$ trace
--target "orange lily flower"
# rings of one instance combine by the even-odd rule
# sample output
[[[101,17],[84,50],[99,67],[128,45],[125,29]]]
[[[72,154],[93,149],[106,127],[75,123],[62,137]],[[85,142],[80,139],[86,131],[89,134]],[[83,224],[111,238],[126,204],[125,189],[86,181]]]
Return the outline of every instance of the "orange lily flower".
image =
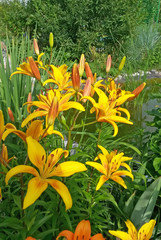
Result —
[[[130,177],[133,181],[133,176],[131,172],[131,169],[128,164],[127,164],[124,162],[133,159],[129,157],[125,157],[123,152],[116,154],[116,151],[114,151],[109,154],[107,150],[103,147],[99,145],[97,146],[101,149],[102,153],[99,153],[97,157],[93,160],[95,161],[99,159],[101,160],[101,164],[99,163],[89,161],[85,163],[93,167],[103,174],[100,178],[100,179],[96,187],[96,190],[99,190],[104,183],[108,180],[111,179],[121,185],[125,188],[127,188],[127,187],[124,181],[120,176],[121,176],[125,175]],[[124,167],[128,170],[122,170],[118,169],[121,167]]]
[[[2,110],[0,110],[0,142],[1,142],[3,135],[5,131],[5,129],[15,129],[16,128],[13,124],[9,123],[8,122],[5,126],[4,123],[4,118]]]
[[[29,126],[26,131],[26,133],[20,130],[14,129],[8,129],[4,132],[3,137],[3,141],[5,140],[7,136],[11,133],[13,133],[20,137],[25,143],[26,141],[26,139],[29,135],[30,136],[34,139],[38,141],[39,141],[42,136],[44,137],[48,134],[46,130],[47,129],[43,129],[43,121],[41,120],[36,120],[32,122]],[[55,134],[59,135],[64,141],[64,137],[63,136],[59,131],[53,130],[52,134]]]
[[[48,134],[52,134],[53,130],[54,123],[56,118],[59,114],[61,111],[65,111],[71,108],[73,108],[77,109],[81,111],[85,111],[84,107],[79,103],[73,101],[69,101],[71,96],[74,94],[72,93],[68,93],[63,96],[61,94],[58,90],[49,90],[46,96],[40,94],[38,97],[39,101],[28,102],[24,104],[29,104],[28,107],[28,111],[30,111],[31,106],[37,106],[39,109],[36,111],[30,114],[22,123],[21,127],[24,127],[28,122],[37,117],[46,116],[46,126]]]
[[[2,150],[0,154],[0,163],[4,165],[5,166],[14,158],[16,157],[12,157],[8,159],[8,151],[6,146],[5,145],[4,143],[2,146]]]
[[[70,232],[72,231],[65,230],[59,233],[59,234],[56,239],[57,240],[59,240],[60,237],[65,237],[66,240],[105,240],[105,238],[101,235],[103,234],[99,233],[91,237],[91,229],[90,222],[87,220],[84,220],[80,221],[76,228],[74,233]]]
[[[93,105],[93,107],[90,111],[90,113],[94,113],[92,112],[96,111],[96,118],[98,122],[107,122],[111,124],[114,128],[114,136],[116,136],[118,132],[118,128],[115,122],[130,124],[132,125],[133,123],[129,121],[130,117],[130,113],[124,108],[119,107],[120,105],[126,101],[129,97],[133,96],[133,94],[130,94],[119,97],[116,101],[110,102],[108,98],[105,93],[101,90],[97,88],[95,88],[95,90],[99,96],[98,103],[91,97],[90,96],[82,97],[82,99],[86,99],[90,100]],[[127,116],[128,120],[123,117],[121,117],[121,112],[124,112]]]
[[[135,227],[131,221],[129,220],[128,219],[125,223],[128,229],[128,233],[121,231],[114,231],[110,230],[109,233],[112,235],[117,237],[121,240],[150,240],[150,239],[152,235],[153,230],[156,223],[156,221],[155,220],[151,220],[143,225],[139,230],[138,232]]]
[[[31,57],[28,57],[27,62],[23,62],[22,65],[21,63],[17,69],[18,71],[12,73],[10,77],[10,79],[11,79],[13,75],[18,74],[22,74],[37,78],[39,81],[41,78],[40,73],[38,67],[42,65],[42,62],[40,60],[41,56],[45,53],[42,53],[38,55],[38,57],[37,61],[33,61],[35,60]]]
[[[47,188],[49,183],[58,193],[62,198],[66,206],[66,210],[72,207],[72,199],[68,189],[63,183],[55,179],[51,179],[51,177],[67,177],[72,175],[75,173],[85,171],[87,170],[84,164],[74,161],[68,161],[58,164],[57,164],[63,155],[67,159],[69,152],[60,148],[56,149],[50,153],[47,158],[44,148],[36,140],[31,137],[27,137],[28,153],[29,158],[32,164],[39,169],[39,173],[35,168],[31,166],[21,165],[15,167],[7,172],[5,180],[6,184],[8,184],[9,179],[13,176],[20,173],[29,173],[34,175],[35,177],[30,180],[28,184],[28,188],[27,193],[25,197],[23,205],[23,209],[25,209],[34,203]]]
[[[48,71],[48,75],[49,73],[51,77],[51,79],[46,80],[43,84],[44,87],[47,83],[55,83],[58,87],[59,91],[66,90],[73,85],[72,84],[70,77],[71,75],[71,73],[67,72],[67,67],[68,69],[67,65],[64,64],[59,67],[53,66],[55,65],[51,65],[49,66],[51,70],[52,71]]]

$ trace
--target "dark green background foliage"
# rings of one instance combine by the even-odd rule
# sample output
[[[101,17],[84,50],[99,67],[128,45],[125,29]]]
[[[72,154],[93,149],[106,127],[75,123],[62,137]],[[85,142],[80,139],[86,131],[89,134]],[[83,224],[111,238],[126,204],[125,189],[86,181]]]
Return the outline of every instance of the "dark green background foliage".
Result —
[[[110,0],[112,1],[96,0],[49,0],[44,1],[38,0],[30,0],[26,3],[23,1],[13,0],[15,1],[2,1],[0,4],[0,34],[3,35],[6,27],[12,34],[16,35],[25,31],[29,28],[32,36],[36,32],[41,47],[46,46],[48,43],[49,32],[53,32],[55,37],[54,42],[55,46],[59,47],[63,45],[66,47],[66,51],[70,53],[70,58],[78,58],[82,52],[86,52],[90,57],[90,49],[93,45],[98,52],[112,53],[113,47],[117,47],[124,42],[139,24],[150,18],[148,10],[145,6],[145,1],[141,0]]]

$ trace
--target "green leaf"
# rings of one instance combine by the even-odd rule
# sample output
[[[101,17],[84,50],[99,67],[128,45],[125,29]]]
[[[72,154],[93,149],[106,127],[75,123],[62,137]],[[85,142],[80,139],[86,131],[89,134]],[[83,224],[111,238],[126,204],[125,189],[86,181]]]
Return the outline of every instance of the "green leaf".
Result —
[[[17,229],[17,230],[22,228],[21,223],[22,222],[18,219],[13,217],[5,217],[5,219],[1,224],[0,222],[0,227],[1,229],[6,227],[7,228]]]
[[[126,216],[130,216],[132,212],[134,207],[135,195],[136,195],[135,192],[134,192],[125,203],[124,212],[128,215]]]
[[[119,142],[119,145],[124,145],[132,149],[140,155],[141,155],[141,154],[140,150],[131,144],[124,142]]]
[[[43,217],[39,219],[36,221],[36,225],[35,223],[34,226],[30,229],[29,233],[31,234],[29,235],[33,235],[41,226],[53,216],[53,214],[48,214],[50,215],[42,216]]]
[[[149,221],[152,215],[159,193],[161,186],[161,177],[160,177],[154,181],[144,192],[139,199],[133,211],[130,219],[136,227],[136,228],[140,228],[144,223]]]
[[[157,157],[156,157],[153,162],[153,165],[156,171],[160,174],[161,174],[161,158]]]

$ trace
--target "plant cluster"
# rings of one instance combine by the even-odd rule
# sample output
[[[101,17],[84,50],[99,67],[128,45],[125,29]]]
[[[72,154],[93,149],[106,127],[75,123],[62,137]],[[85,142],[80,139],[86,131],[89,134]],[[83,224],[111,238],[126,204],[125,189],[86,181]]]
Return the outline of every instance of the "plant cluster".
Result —
[[[5,0],[0,2],[0,19],[1,27],[0,36],[5,38],[4,34],[7,28],[11,35],[17,36],[17,34],[21,34],[25,32],[29,29],[32,37],[37,31],[37,36],[39,39],[39,44],[44,47],[47,45],[48,39],[48,32],[54,32],[54,35],[58,37],[55,40],[55,44],[59,49],[62,45],[65,48],[68,55],[68,59],[79,59],[79,57],[82,52],[86,52],[86,57],[91,58],[90,48],[95,47],[97,52],[101,54],[103,52],[108,53],[113,51],[118,58],[117,52],[121,45],[130,35],[130,33],[134,33],[136,26],[139,26],[146,18],[148,13],[148,9],[142,0],[135,1],[133,0],[119,1],[115,0],[106,2],[102,0],[84,0],[80,1],[76,0],[62,0],[61,2],[57,0],[48,0],[44,1],[34,0],[23,1],[15,0],[11,1]]]
[[[49,41],[51,53],[50,58],[47,63],[44,57],[45,53],[40,53],[36,39],[34,39],[34,48],[36,55],[35,59],[31,56],[27,57],[26,61],[20,64],[16,71],[11,74],[11,82],[15,77],[23,75],[31,77],[39,87],[37,93],[29,92],[27,102],[23,104],[27,109],[20,118],[16,118],[16,113],[9,107],[7,112],[11,122],[6,121],[1,107],[0,114],[0,141],[1,145],[0,162],[1,183],[0,194],[1,201],[0,239],[7,239],[45,239],[59,239],[63,237],[68,240],[80,239],[103,240],[108,237],[115,236],[123,240],[150,240],[157,220],[151,218],[161,185],[161,181],[158,177],[142,194],[135,205],[133,192],[135,188],[133,183],[135,174],[132,170],[132,158],[127,156],[121,149],[116,149],[114,137],[110,143],[109,140],[113,131],[113,136],[118,136],[118,123],[132,125],[129,111],[122,105],[126,102],[135,99],[145,87],[145,82],[131,92],[122,89],[113,79],[108,77],[112,61],[111,56],[108,55],[106,66],[107,79],[97,81],[96,74],[93,74],[88,62],[86,62],[84,54],[82,54],[78,65],[75,62],[70,73],[66,64],[56,66],[52,64],[53,36],[51,32]],[[128,233],[114,230],[118,228],[121,229],[123,219],[128,229]],[[123,57],[118,70],[122,71],[127,57]],[[122,200],[123,209],[119,205],[115,198]],[[87,131],[92,126],[92,132]],[[10,149],[14,156],[10,156]],[[157,228],[154,233],[157,237]],[[92,235],[91,230],[90,221],[92,225]]]

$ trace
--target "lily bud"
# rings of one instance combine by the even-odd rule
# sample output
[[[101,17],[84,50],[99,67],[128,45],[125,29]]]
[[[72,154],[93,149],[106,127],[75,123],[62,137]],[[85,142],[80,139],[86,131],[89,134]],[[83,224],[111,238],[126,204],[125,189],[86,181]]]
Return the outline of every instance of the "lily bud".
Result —
[[[126,58],[126,56],[124,56],[121,61],[118,69],[119,69],[120,72],[123,68],[125,64]]]
[[[59,105],[57,96],[56,95],[53,99],[53,101],[52,101],[48,116],[48,124],[49,126],[53,125],[58,114],[58,109]]]
[[[116,85],[114,80],[113,79],[110,81],[109,88],[111,91],[116,89]]]
[[[64,116],[62,115],[61,114],[61,119],[62,123],[66,125],[66,120]]]
[[[91,83],[93,86],[94,82],[94,77],[89,65],[88,62],[85,62],[85,70],[87,78],[91,78]]]
[[[79,66],[79,76],[82,77],[84,72],[85,64],[85,58],[84,54],[82,54],[80,59]]]
[[[37,55],[39,55],[39,49],[38,44],[36,39],[33,40],[34,50]]]
[[[137,87],[137,88],[132,91],[132,94],[136,95],[135,96],[128,99],[128,101],[130,101],[136,98],[143,90],[146,85],[146,84],[144,81],[142,84]]]
[[[72,72],[72,81],[73,87],[75,91],[79,91],[80,87],[80,79],[78,67],[76,63],[73,65]]]
[[[30,66],[32,71],[33,76],[38,80],[40,81],[41,80],[41,76],[38,68],[33,58],[32,57],[28,57]]]
[[[88,96],[90,96],[91,90],[91,80],[89,77],[86,82],[85,86],[83,90],[83,95],[82,93],[83,97]],[[81,100],[84,102],[85,102],[88,100],[86,99]]]
[[[107,74],[110,70],[112,61],[111,55],[108,55],[107,59],[106,68],[106,72]]]
[[[9,106],[8,109],[8,114],[10,118],[11,121],[14,122],[14,117],[12,112]]]
[[[54,42],[54,37],[52,32],[50,32],[49,38],[49,42],[50,48],[53,48]]]
[[[28,95],[27,102],[33,101],[32,100],[32,96],[30,91]]]

